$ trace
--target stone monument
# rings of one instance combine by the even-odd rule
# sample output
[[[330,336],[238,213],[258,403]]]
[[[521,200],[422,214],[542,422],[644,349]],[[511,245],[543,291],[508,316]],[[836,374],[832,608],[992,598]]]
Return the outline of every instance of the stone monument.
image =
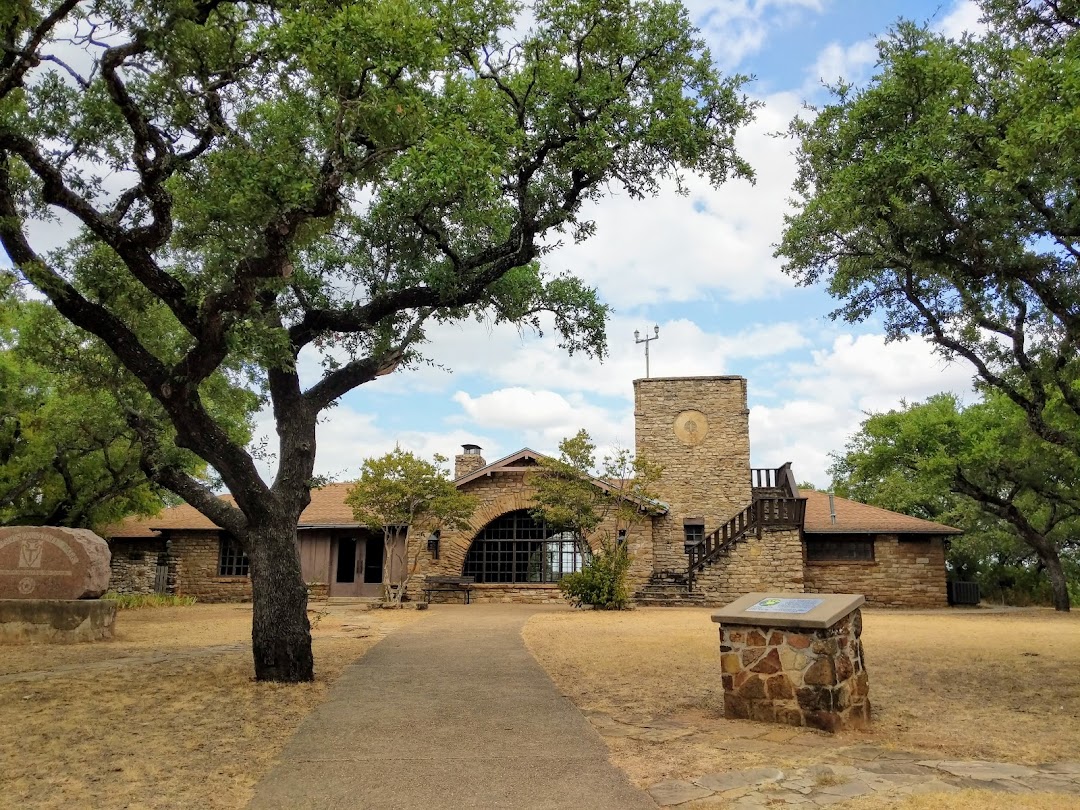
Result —
[[[870,721],[868,682],[861,641],[863,596],[851,594],[822,594],[750,593],[719,609],[711,618],[720,625],[721,669],[726,717],[811,727],[832,732],[843,729],[866,727]]]
[[[52,527],[24,527],[0,527],[0,641],[14,642],[29,641],[63,642],[96,640],[111,637],[116,611],[115,604],[100,599],[108,587],[110,572],[110,552],[105,541],[89,530]]]

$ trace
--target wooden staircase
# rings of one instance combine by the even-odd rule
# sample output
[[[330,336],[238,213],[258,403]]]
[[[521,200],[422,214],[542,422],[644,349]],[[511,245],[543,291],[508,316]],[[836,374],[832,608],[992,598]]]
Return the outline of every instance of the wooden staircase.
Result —
[[[686,581],[687,594],[692,594],[696,574],[726,557],[737,543],[752,535],[760,539],[765,528],[801,528],[805,517],[806,498],[799,498],[797,486],[789,462],[776,469],[751,469],[752,500],[750,504],[698,544],[686,547],[688,566]]]

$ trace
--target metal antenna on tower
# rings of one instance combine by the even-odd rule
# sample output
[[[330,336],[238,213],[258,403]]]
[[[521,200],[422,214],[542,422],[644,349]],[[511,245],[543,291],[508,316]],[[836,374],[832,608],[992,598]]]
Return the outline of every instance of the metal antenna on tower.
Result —
[[[647,379],[650,373],[649,366],[649,343],[654,340],[658,339],[659,335],[659,329],[658,325],[654,325],[654,335],[651,337],[646,334],[646,337],[642,338],[641,339],[639,330],[635,330],[634,335],[636,344],[645,343],[645,348],[646,376]]]

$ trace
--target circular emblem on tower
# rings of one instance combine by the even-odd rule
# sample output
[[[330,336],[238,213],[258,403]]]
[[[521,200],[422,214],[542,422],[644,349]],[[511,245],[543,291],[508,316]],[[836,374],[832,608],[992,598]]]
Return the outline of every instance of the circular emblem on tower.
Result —
[[[686,446],[695,446],[704,441],[708,431],[708,423],[704,414],[696,410],[689,410],[681,412],[676,418],[674,425],[674,432],[677,439]]]

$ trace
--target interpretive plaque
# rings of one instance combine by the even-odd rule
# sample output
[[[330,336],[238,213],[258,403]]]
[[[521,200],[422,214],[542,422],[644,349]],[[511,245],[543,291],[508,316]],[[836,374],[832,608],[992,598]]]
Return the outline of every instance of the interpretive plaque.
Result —
[[[819,599],[777,598],[766,598],[745,609],[752,612],[804,614],[821,604],[823,600]]]

